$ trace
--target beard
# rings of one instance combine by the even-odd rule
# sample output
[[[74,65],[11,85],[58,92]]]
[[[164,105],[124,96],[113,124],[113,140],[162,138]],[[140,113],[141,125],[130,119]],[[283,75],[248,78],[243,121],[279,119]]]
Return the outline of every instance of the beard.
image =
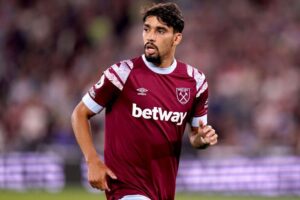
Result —
[[[160,55],[154,56],[152,56],[145,54],[145,57],[148,62],[151,62],[155,64],[156,65],[160,65],[161,63],[161,59]]]
[[[150,43],[146,43],[144,47],[144,51],[145,57],[148,62],[151,62],[155,64],[156,65],[160,65],[161,63],[161,57],[158,49],[155,45]],[[150,55],[146,53],[146,50],[147,46],[151,46],[151,48],[154,48],[156,50],[157,54],[158,55],[150,54]]]

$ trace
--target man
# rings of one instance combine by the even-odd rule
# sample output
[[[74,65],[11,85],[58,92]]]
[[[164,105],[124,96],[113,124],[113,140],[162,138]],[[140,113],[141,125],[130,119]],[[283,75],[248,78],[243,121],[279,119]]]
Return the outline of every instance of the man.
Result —
[[[176,4],[172,3],[165,3],[155,5],[145,10],[143,18],[144,26],[143,32],[144,48],[144,55],[133,59],[121,61],[105,70],[99,81],[89,91],[75,109],[72,115],[72,123],[76,138],[85,157],[88,168],[88,179],[92,187],[107,191],[106,195],[109,200],[121,199],[125,200],[129,199],[142,200],[148,199],[157,200],[170,200],[175,198],[175,182],[178,168],[182,137],[187,121],[191,124],[192,128],[189,136],[192,146],[201,149],[217,143],[217,135],[212,127],[207,124],[207,107],[208,91],[207,84],[204,74],[191,66],[178,61],[174,58],[176,46],[181,42],[184,23],[181,13]],[[105,107],[106,109],[104,163],[99,157],[93,144],[88,120]]]

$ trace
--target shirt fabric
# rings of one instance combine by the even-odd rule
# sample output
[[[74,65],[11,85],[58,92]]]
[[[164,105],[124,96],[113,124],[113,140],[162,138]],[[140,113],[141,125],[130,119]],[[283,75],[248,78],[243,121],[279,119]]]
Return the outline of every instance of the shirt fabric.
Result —
[[[181,148],[181,142],[187,121],[197,128],[200,119],[207,124],[208,86],[204,74],[197,69],[174,59],[172,65],[166,68],[160,68],[147,61],[144,55],[117,63],[105,70],[98,83],[96,83],[82,99],[85,105],[96,114],[105,107],[105,135],[104,156],[105,164],[118,176],[117,180],[108,179],[108,183],[111,191],[106,193],[108,200],[120,199],[127,195],[141,195],[154,200],[173,200],[175,195],[175,186]]]

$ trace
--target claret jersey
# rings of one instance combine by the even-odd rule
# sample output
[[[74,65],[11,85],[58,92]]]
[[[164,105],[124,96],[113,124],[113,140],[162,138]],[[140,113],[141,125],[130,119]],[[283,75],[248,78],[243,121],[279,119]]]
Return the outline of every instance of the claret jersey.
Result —
[[[115,64],[105,70],[98,83],[94,85],[82,99],[85,105],[96,114],[106,107],[104,159],[106,164],[117,176],[118,180],[108,180],[111,191],[106,193],[108,200],[120,199],[126,195],[142,195],[154,200],[173,200],[175,195],[175,185],[181,147],[182,136],[187,122],[196,127],[200,120],[207,124],[208,86],[204,74],[191,66],[175,60],[172,65],[166,68],[160,68],[147,61],[144,55]]]

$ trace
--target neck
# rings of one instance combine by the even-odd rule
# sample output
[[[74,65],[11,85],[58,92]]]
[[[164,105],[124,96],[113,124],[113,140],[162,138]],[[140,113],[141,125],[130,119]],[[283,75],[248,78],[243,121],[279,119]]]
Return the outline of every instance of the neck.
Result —
[[[162,60],[161,59],[161,64],[157,65],[158,67],[165,68],[170,66],[170,64],[171,66],[174,60],[175,50],[174,48],[170,53],[170,54],[165,56],[161,58]]]
[[[161,65],[160,63],[159,65],[155,64],[159,67],[164,68],[171,66],[174,61],[174,56],[170,56],[172,57],[162,59]]]
[[[155,63],[147,61],[146,57],[144,56],[146,55],[142,55],[142,58],[146,66],[152,71],[158,74],[168,74],[172,73],[175,69],[177,65],[177,63],[176,59],[174,59],[171,65],[166,67],[162,67],[155,65]]]

